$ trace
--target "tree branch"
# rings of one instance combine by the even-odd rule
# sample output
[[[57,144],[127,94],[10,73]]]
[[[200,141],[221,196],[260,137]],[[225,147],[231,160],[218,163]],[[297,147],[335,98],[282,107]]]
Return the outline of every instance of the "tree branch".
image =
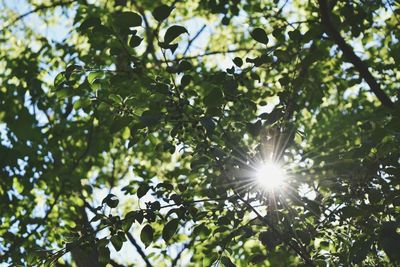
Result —
[[[125,266],[118,263],[111,259],[110,262],[110,264],[114,267],[125,267]]]
[[[182,60],[186,60],[195,59],[208,56],[220,54],[226,54],[240,52],[248,52],[254,49],[252,48],[238,48],[236,49],[226,50],[208,51],[202,54],[190,56],[186,56],[178,57],[172,60],[167,60],[167,62],[174,62]]]
[[[307,266],[315,266],[315,265],[308,254],[304,251],[302,251],[301,247],[297,247],[298,244],[292,244],[289,239],[281,238],[282,241],[289,247],[296,252],[296,254],[300,256],[304,261]],[[281,234],[275,226],[257,211],[249,202],[242,198],[239,194],[235,192],[238,198],[255,213],[257,217],[269,227],[270,227],[272,231],[276,233],[279,237]]]
[[[177,264],[179,260],[180,259],[183,252],[193,244],[194,240],[193,238],[191,241],[185,244],[184,244],[183,248],[179,251],[177,255],[173,260],[171,263],[171,267],[173,267],[177,266]]]
[[[129,233],[126,234],[129,240],[136,249],[137,251],[145,262],[147,267],[152,267],[152,265],[148,259],[146,255],[142,249],[139,245],[134,238],[131,233],[127,232]]]
[[[168,208],[171,207],[179,205],[187,205],[204,202],[222,201],[228,200],[230,198],[228,197],[220,197],[222,198],[206,199],[201,199],[190,201],[186,201],[178,204],[176,203],[172,204],[168,204],[164,206],[161,206],[160,209]]]
[[[154,35],[158,31],[153,31],[153,30],[146,16],[145,11],[142,7],[138,5],[136,1],[132,1],[132,3],[142,17],[145,25],[145,35],[146,33],[147,46],[145,51],[143,54],[143,58],[146,58],[149,53],[152,55],[154,61],[158,64],[159,64],[158,59],[155,52],[154,43]]]
[[[185,56],[189,50],[194,41],[198,38],[205,29],[207,25],[205,23],[190,41],[189,39],[189,41],[183,54],[183,56]]]
[[[53,8],[59,6],[69,5],[70,4],[77,1],[78,0],[71,0],[69,1],[63,2],[63,1],[52,3],[54,4],[48,5],[42,5],[38,6],[32,10],[20,15],[5,26],[0,30],[1,33],[17,22],[22,19],[32,14],[42,10]]]
[[[390,98],[387,96],[369,70],[367,64],[360,59],[354,52],[353,48],[348,44],[346,43],[345,39],[341,36],[339,31],[335,27],[331,19],[329,6],[326,0],[318,0],[320,13],[321,17],[321,22],[325,27],[327,33],[331,38],[338,46],[342,51],[347,60],[352,63],[361,76],[367,83],[372,91],[384,106],[391,108],[393,108],[394,105]]]

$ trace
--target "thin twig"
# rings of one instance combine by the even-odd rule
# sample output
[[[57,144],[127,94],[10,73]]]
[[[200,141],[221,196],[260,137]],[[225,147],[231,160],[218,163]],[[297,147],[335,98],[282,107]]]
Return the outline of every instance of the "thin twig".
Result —
[[[174,60],[170,60],[167,62],[174,62],[182,60],[195,59],[208,56],[219,54],[226,54],[239,52],[243,52],[243,51],[247,52],[253,50],[253,48],[239,48],[235,49],[227,50],[222,50],[212,51],[206,52],[202,54],[190,56],[184,56],[176,58]]]
[[[171,263],[171,267],[173,267],[177,266],[177,264],[179,260],[180,259],[182,254],[185,250],[191,246],[194,241],[194,239],[191,240],[191,241],[185,244],[184,244],[183,248],[179,251],[177,255],[173,260]]]
[[[355,53],[353,49],[345,40],[340,33],[335,27],[331,19],[330,9],[328,4],[326,0],[318,0],[320,14],[321,18],[321,22],[325,27],[327,33],[331,38],[338,46],[343,53],[346,59],[352,64],[369,86],[371,90],[385,107],[393,108],[395,106],[391,100],[381,88],[380,85],[375,78],[371,73],[367,64],[358,57]]]
[[[70,1],[65,1],[67,2],[59,1],[61,2],[56,2],[50,5],[41,5],[32,10],[20,15],[16,18],[14,19],[0,30],[0,32],[2,32],[4,31],[20,20],[32,14],[42,10],[53,8],[59,6],[68,5],[72,3],[78,1],[76,0],[72,0]]]
[[[284,243],[292,249],[304,260],[308,267],[309,266],[315,266],[315,265],[309,256],[303,252],[300,248],[291,243],[289,239],[281,238]],[[253,207],[249,202],[244,199],[238,194],[236,194],[240,200],[246,204],[256,215],[260,220],[267,224],[271,229],[274,232],[279,236],[281,235],[280,233],[273,224],[272,224]]]
[[[194,41],[198,38],[205,29],[207,26],[208,25],[204,24],[191,40],[190,39],[185,50],[183,54],[183,56],[185,56],[189,50]]]

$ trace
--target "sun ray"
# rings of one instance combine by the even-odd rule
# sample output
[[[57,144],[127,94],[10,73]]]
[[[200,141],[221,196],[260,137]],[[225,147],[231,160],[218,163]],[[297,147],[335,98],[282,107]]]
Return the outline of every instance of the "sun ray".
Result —
[[[273,191],[284,185],[286,179],[286,175],[284,169],[276,163],[270,162],[265,162],[256,167],[256,169],[254,175],[255,179],[260,186],[264,189],[268,191]]]

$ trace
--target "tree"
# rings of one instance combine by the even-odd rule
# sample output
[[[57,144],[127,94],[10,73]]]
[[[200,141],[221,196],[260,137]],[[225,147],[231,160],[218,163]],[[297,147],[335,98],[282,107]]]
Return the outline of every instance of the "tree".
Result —
[[[89,266],[135,266],[310,266],[341,265],[348,266],[390,266],[399,264],[400,146],[399,72],[400,60],[400,5],[395,1],[327,1],[243,1],[239,0],[173,1],[142,1],[30,0],[19,6],[7,1],[2,3],[0,57],[0,117],[1,121],[0,240],[1,261],[12,265]],[[116,255],[122,248],[135,259],[128,263]]]

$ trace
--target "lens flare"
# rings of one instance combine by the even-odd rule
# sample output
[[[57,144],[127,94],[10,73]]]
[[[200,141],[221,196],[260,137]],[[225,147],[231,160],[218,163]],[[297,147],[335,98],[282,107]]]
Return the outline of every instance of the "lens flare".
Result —
[[[263,187],[263,189],[270,191],[277,189],[283,186],[284,183],[286,178],[286,174],[282,167],[277,164],[270,162],[265,162],[256,168],[255,177],[257,181],[258,184]]]

